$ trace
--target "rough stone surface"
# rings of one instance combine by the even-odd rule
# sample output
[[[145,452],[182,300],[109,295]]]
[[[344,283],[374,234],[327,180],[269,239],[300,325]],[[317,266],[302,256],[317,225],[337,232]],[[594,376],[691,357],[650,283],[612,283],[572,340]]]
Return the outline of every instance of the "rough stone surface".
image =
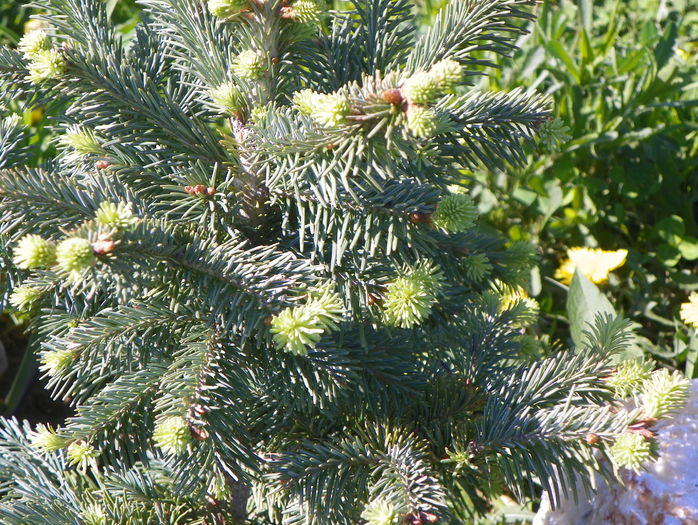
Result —
[[[698,380],[692,380],[691,395],[686,407],[671,418],[662,421],[656,425],[660,447],[660,459],[647,466],[647,471],[639,475],[625,470],[621,473],[626,486],[617,485],[609,488],[599,481],[597,495],[581,498],[577,505],[571,498],[563,502],[559,509],[552,511],[548,498],[544,496],[541,506],[532,525],[698,525]]]

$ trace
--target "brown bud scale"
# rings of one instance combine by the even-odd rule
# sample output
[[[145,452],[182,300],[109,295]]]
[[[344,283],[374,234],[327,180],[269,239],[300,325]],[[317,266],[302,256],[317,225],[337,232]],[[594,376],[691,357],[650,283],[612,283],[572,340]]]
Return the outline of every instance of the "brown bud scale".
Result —
[[[93,243],[92,246],[93,252],[97,255],[103,255],[107,254],[112,253],[117,244],[112,240],[105,239],[103,240],[99,240]]]
[[[415,224],[421,223],[422,222],[423,214],[419,212],[412,212],[409,217],[411,222]]]
[[[191,425],[189,428],[191,436],[198,441],[205,441],[209,436],[208,432],[204,429]]]
[[[387,103],[395,106],[399,106],[403,104],[404,100],[402,93],[400,89],[387,89],[381,93],[381,98]]]
[[[367,296],[367,301],[368,305],[372,306],[376,304],[380,304],[382,301],[381,297],[378,295],[370,293],[368,293]]]
[[[597,434],[592,433],[588,433],[585,439],[586,441],[589,445],[593,445],[599,442],[600,438]]]

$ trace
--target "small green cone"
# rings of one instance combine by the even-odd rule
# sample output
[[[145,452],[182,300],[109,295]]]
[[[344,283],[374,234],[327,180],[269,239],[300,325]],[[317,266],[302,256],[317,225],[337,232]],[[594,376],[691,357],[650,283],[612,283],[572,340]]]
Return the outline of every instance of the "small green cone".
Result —
[[[31,57],[31,61],[28,67],[28,74],[27,79],[33,84],[39,84],[51,79],[56,79],[63,75],[65,71],[66,65],[63,55],[59,50],[52,49],[46,50],[39,50]]]
[[[432,75],[426,72],[418,72],[406,80],[402,87],[403,96],[407,99],[410,104],[417,104],[426,105],[432,103],[438,98],[440,91],[437,81]]]
[[[421,106],[410,106],[407,112],[407,127],[411,134],[420,139],[427,139],[432,137],[435,133],[438,127],[438,119],[436,115],[431,109]]]
[[[207,5],[209,11],[213,16],[221,18],[228,18],[247,8],[248,4],[247,0],[208,0]]]
[[[56,249],[56,260],[60,268],[67,273],[76,274],[80,274],[94,264],[95,258],[92,246],[89,240],[82,238],[74,237],[66,239],[59,244]]]
[[[41,52],[50,50],[51,44],[47,34],[42,29],[37,29],[24,34],[18,44],[18,50],[22,52],[25,59],[32,61],[36,55]]]
[[[168,455],[178,455],[184,452],[191,441],[191,435],[188,422],[182,416],[172,416],[161,420],[157,423],[153,432],[153,438],[155,445]]]
[[[248,80],[255,80],[260,78],[267,72],[267,65],[266,60],[263,54],[252,49],[244,50],[234,59],[233,66],[233,72],[240,78]]]
[[[50,266],[56,262],[56,248],[52,243],[44,239],[38,235],[28,234],[21,238],[14,250],[13,262],[19,269],[27,269],[44,268]]]

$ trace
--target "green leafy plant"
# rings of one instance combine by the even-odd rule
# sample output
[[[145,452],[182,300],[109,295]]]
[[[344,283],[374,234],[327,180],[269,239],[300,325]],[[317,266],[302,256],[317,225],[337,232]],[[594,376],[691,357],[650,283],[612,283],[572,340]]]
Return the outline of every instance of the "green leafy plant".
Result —
[[[0,225],[4,299],[32,317],[35,355],[55,397],[69,401],[77,413],[60,426],[30,428],[9,418],[0,425],[0,519],[7,524],[106,523],[259,523],[337,524],[464,523],[488,512],[503,493],[522,501],[543,487],[556,502],[565,488],[588,482],[611,449],[619,464],[635,468],[654,451],[654,437],[622,439],[638,415],[614,407],[614,357],[628,345],[628,322],[609,316],[596,316],[579,345],[541,360],[524,357],[525,331],[537,309],[522,289],[535,262],[531,248],[475,226],[477,211],[459,183],[464,169],[524,164],[525,146],[550,116],[548,99],[531,92],[481,92],[468,86],[483,64],[480,53],[508,54],[530,13],[528,0],[451,1],[418,36],[408,1],[363,0],[347,11],[327,12],[321,3],[142,0],[143,16],[130,39],[117,31],[102,0],[42,0],[51,28],[20,50],[0,48],[0,75],[13,94],[65,108],[56,118],[58,158],[38,168],[23,166],[20,144],[13,140],[0,168]],[[652,388],[659,416],[683,400],[680,382],[666,378]]]
[[[513,177],[494,172],[475,174],[483,184],[480,196],[481,209],[513,239],[527,239],[540,247],[547,257],[541,273],[552,277],[568,248],[579,246],[629,250],[627,263],[609,283],[621,309],[643,325],[644,334],[654,342],[654,356],[675,366],[686,365],[687,374],[694,375],[695,350],[687,349],[686,329],[677,323],[678,304],[686,299],[686,291],[698,287],[694,269],[698,253],[698,230],[695,222],[696,176],[698,89],[695,79],[698,18],[687,2],[637,2],[543,2],[530,36],[520,38],[521,49],[499,72],[489,77],[490,86],[509,89],[524,86],[545,91],[555,99],[555,119],[544,125],[538,151],[528,158],[532,161]],[[550,313],[558,313],[564,297],[549,287],[539,299]]]

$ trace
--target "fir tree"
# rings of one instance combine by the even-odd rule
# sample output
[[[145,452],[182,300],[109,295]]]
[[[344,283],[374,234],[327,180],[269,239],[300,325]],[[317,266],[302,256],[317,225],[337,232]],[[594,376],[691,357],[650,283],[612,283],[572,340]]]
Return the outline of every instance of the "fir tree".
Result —
[[[563,489],[588,480],[619,435],[613,453],[634,468],[652,455],[651,436],[623,438],[636,415],[613,409],[612,357],[625,345],[628,327],[622,320],[598,319],[585,345],[532,363],[521,360],[522,331],[534,311],[519,290],[533,261],[530,251],[476,228],[476,203],[457,186],[471,167],[517,165],[524,160],[524,146],[549,118],[549,100],[531,92],[481,93],[468,86],[489,65],[482,52],[509,54],[533,3],[527,0],[452,0],[425,32],[417,34],[408,0],[357,0],[349,12],[329,12],[321,0],[141,0],[143,18],[131,42],[119,38],[101,0],[39,0],[50,28],[14,49],[0,48],[1,85],[19,99],[65,108],[55,127],[60,156],[40,169],[23,168],[22,131],[9,119],[0,126],[0,243],[6,304],[32,313],[33,350],[56,398],[69,400],[77,412],[62,427],[34,429],[10,419],[0,425],[0,522],[9,524],[186,523],[387,524],[464,523],[487,511],[490,499],[504,493],[523,498],[541,484],[556,501]],[[646,388],[648,415],[666,414],[685,389],[678,378],[663,376]],[[627,453],[627,442],[643,452]]]

